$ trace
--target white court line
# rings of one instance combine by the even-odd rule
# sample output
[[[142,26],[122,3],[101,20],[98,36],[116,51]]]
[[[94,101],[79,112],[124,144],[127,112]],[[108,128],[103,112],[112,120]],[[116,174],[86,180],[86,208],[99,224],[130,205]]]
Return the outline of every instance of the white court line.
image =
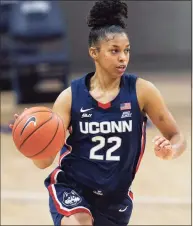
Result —
[[[32,192],[20,191],[16,191],[2,190],[1,193],[1,200],[8,200],[15,201],[13,200],[30,201],[41,201],[48,200],[48,193],[38,192]],[[143,204],[184,204],[188,205],[191,204],[191,199],[187,197],[173,197],[159,196],[155,197],[151,196],[139,196],[134,198],[134,203]]]

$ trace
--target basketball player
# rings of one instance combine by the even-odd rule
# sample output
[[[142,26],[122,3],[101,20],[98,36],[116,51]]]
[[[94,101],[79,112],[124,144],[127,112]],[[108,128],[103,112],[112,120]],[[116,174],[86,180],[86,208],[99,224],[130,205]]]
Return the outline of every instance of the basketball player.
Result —
[[[132,75],[125,74],[130,57],[130,44],[123,19],[127,17],[127,5],[119,0],[103,0],[95,3],[88,18],[88,25],[91,29],[89,36],[89,53],[95,64],[96,70],[72,82],[70,87],[63,91],[54,103],[53,110],[62,117],[65,128],[70,134],[60,154],[59,165],[44,182],[50,194],[49,202],[51,214],[55,225],[127,226],[131,215],[133,195],[131,191],[131,186],[145,149],[145,130],[147,114],[163,136],[157,136],[153,139],[155,155],[165,160],[174,159],[181,155],[185,149],[185,141],[174,119],[167,108],[160,93],[154,85],[150,82]],[[56,157],[51,155],[49,159],[41,160],[33,160],[36,166],[43,169],[50,166]]]

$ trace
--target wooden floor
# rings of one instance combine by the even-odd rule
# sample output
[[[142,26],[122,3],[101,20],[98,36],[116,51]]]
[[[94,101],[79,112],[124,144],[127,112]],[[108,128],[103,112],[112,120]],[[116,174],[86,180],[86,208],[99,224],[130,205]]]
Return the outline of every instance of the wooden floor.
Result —
[[[191,126],[190,121],[191,117],[190,96],[191,98],[190,75],[184,72],[182,74],[177,76],[171,74],[163,77],[162,74],[139,73],[143,77],[149,79],[159,88],[168,106],[186,137],[188,142],[188,146],[187,150],[182,157],[172,161],[164,161],[159,159],[154,156],[152,142],[152,138],[159,133],[154,127],[148,128],[147,135],[147,142],[146,151],[132,188],[135,197],[133,214],[129,225],[191,225],[191,148],[190,144],[191,138]],[[57,164],[57,160],[53,166],[45,170],[39,170],[27,159],[22,156],[15,148],[10,134],[1,134],[1,225],[53,225],[49,212],[48,205],[48,195],[43,183],[45,178]],[[7,124],[12,118],[12,115],[16,112],[21,113],[25,106],[16,106],[13,93],[10,92],[1,94],[1,123]]]

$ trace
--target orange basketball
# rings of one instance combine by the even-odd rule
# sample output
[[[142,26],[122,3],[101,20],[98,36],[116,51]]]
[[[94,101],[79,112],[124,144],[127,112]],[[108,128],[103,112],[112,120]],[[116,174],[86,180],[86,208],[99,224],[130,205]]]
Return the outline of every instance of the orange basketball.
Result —
[[[63,123],[61,118],[49,108],[39,106],[41,107],[33,107],[26,110],[18,117],[14,124],[12,131],[13,140],[18,150],[24,155],[29,158],[34,159],[41,159],[48,158],[59,151],[63,147],[65,140],[65,133]]]

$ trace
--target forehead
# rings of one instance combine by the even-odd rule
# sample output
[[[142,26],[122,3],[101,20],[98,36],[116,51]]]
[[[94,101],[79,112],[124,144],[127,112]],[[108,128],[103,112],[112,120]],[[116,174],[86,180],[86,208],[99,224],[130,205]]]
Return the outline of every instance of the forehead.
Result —
[[[111,33],[107,34],[105,38],[102,40],[101,41],[101,45],[105,46],[103,47],[107,47],[116,46],[121,47],[125,46],[124,47],[128,45],[130,45],[130,43],[128,37],[125,33],[116,33],[114,34]]]

